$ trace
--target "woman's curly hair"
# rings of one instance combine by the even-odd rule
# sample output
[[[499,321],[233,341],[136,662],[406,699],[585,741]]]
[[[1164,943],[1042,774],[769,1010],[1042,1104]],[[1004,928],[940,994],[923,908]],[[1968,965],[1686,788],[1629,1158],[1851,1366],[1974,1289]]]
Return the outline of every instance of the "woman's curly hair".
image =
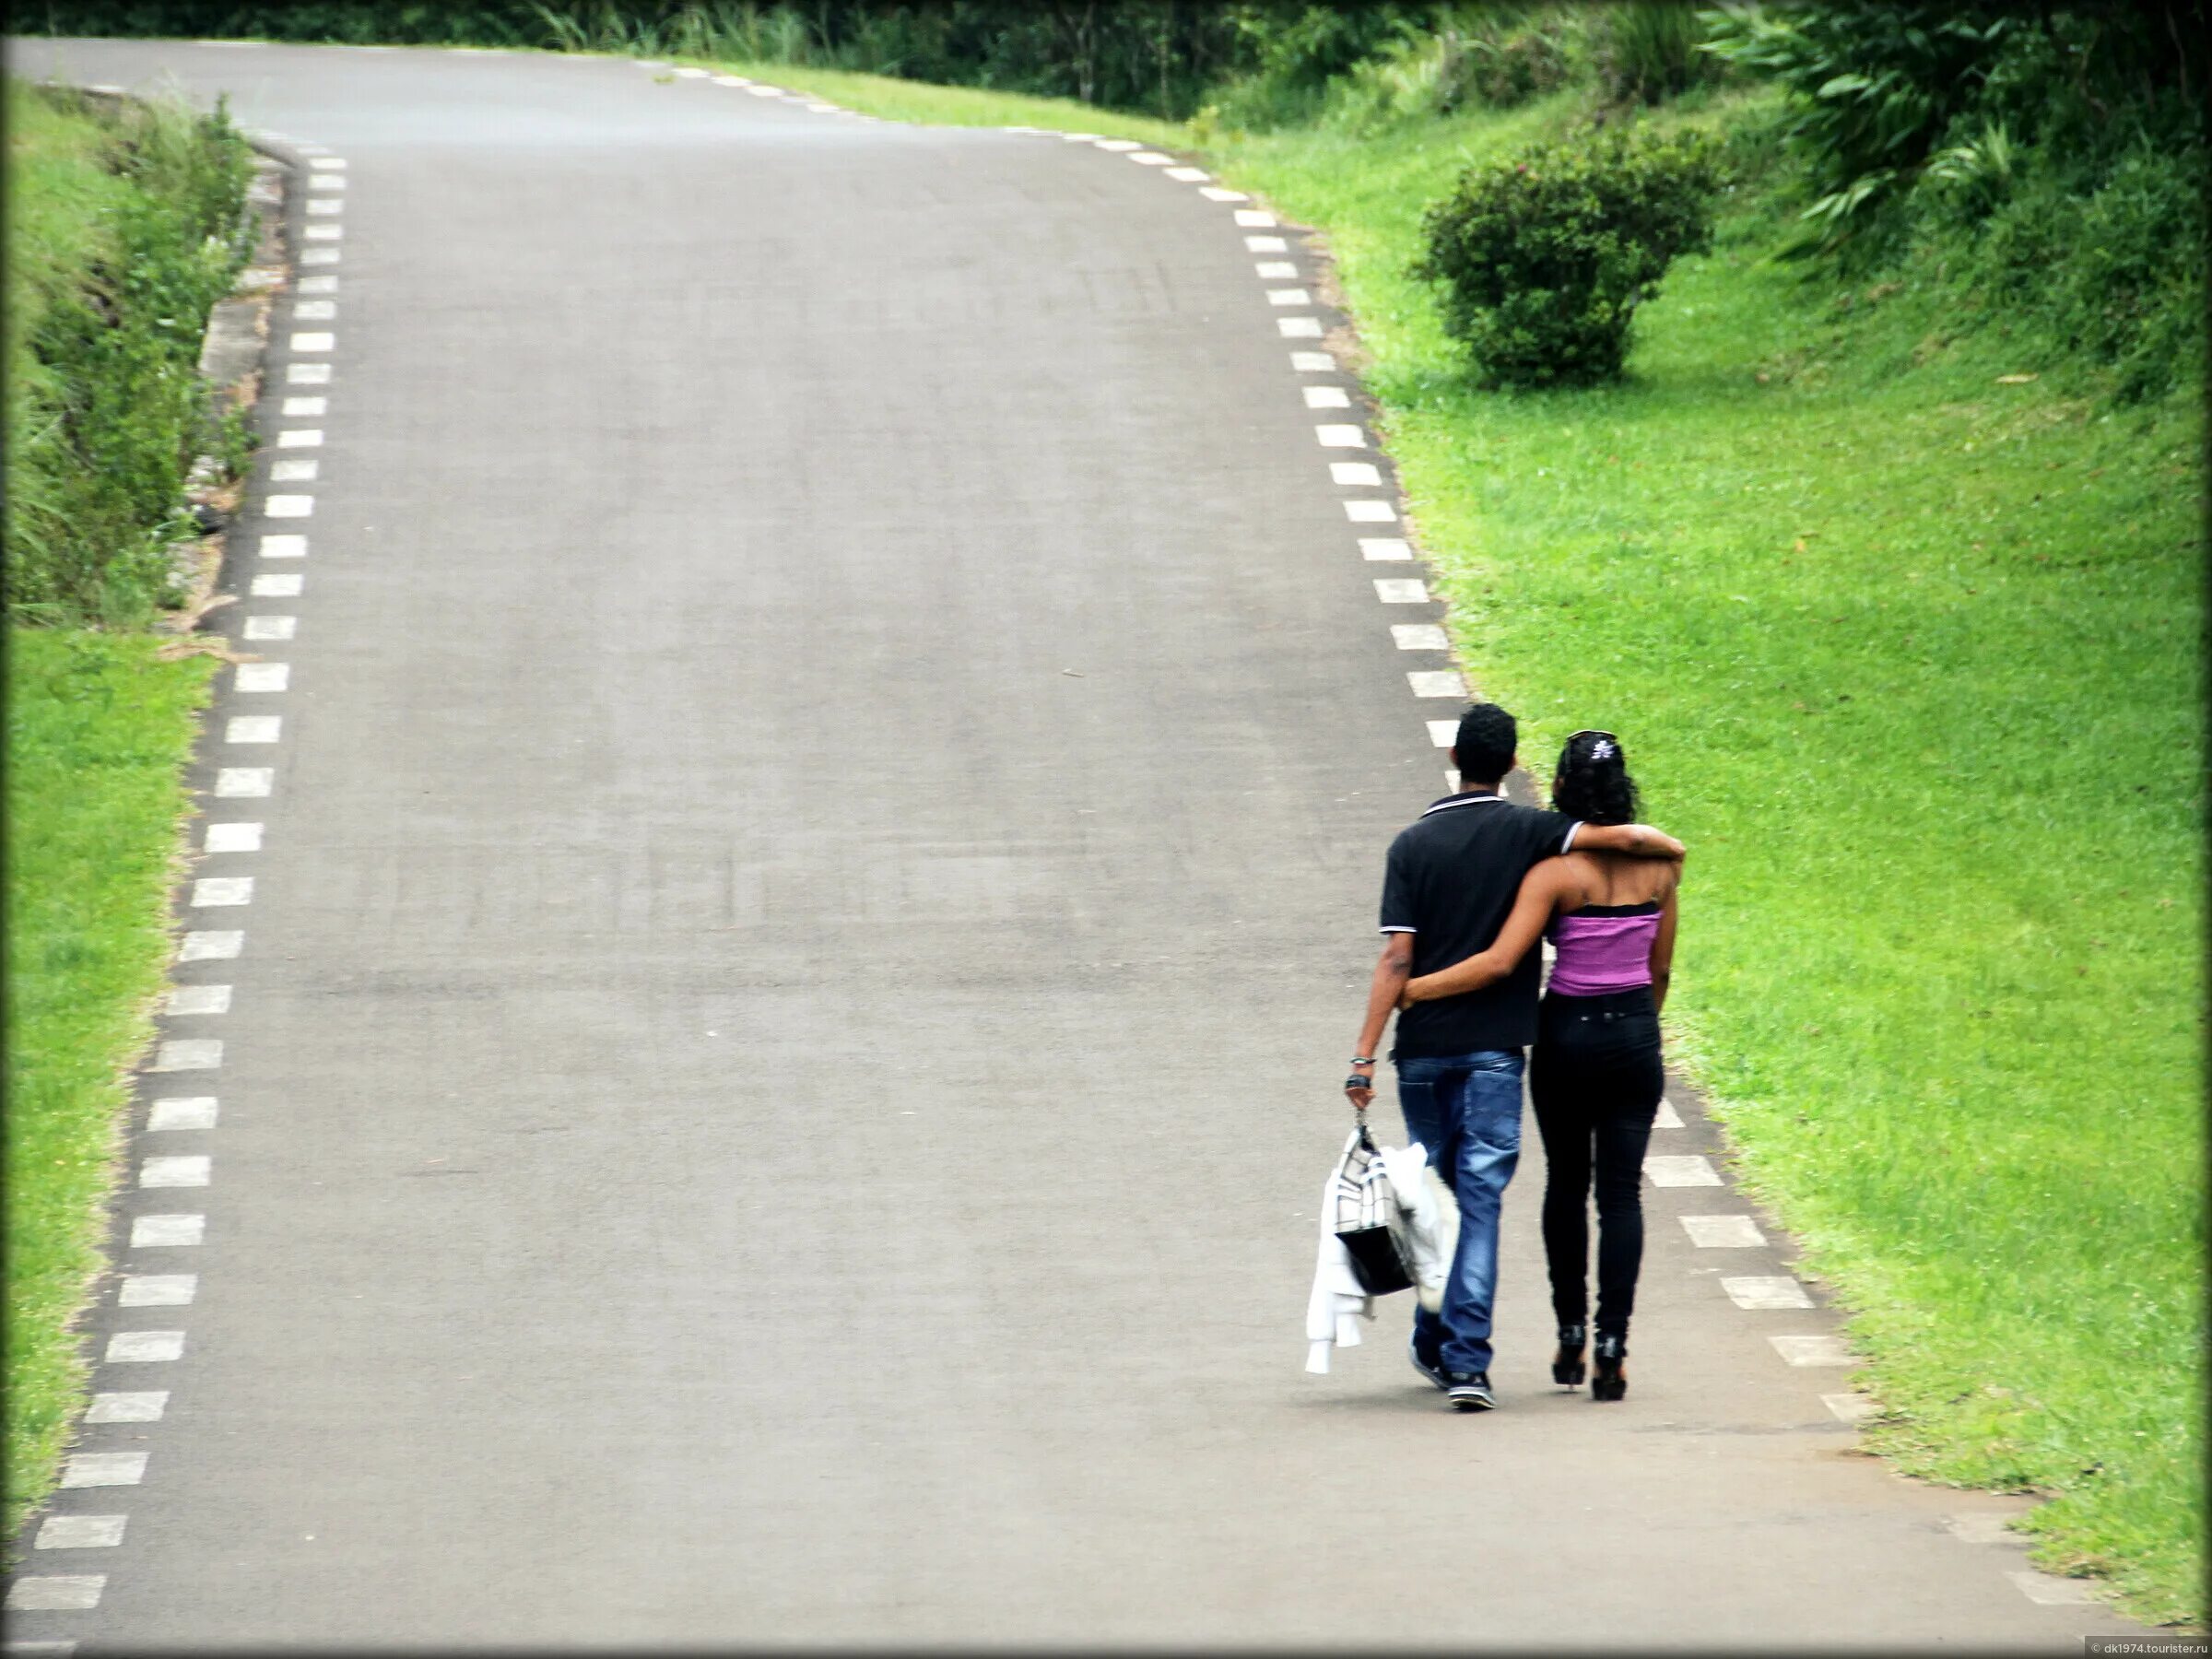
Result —
[[[1570,738],[1561,752],[1552,788],[1553,809],[1584,822],[1602,825],[1625,824],[1639,821],[1639,791],[1626,769],[1625,755],[1618,739],[1609,732],[1583,731]]]

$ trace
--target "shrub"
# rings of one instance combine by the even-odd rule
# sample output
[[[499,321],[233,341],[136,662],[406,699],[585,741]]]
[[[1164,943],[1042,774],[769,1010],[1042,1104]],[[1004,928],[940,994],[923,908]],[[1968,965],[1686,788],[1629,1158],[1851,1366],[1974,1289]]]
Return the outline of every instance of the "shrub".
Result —
[[[1674,257],[1710,246],[1712,202],[1721,179],[1710,141],[1692,132],[1661,137],[1618,132],[1583,147],[1538,146],[1503,161],[1468,170],[1450,195],[1430,206],[1424,219],[1425,252],[1413,275],[1440,285],[1445,330],[1468,347],[1486,384],[1519,386],[1590,382],[1618,378],[1630,346],[1635,308],[1653,292]]]

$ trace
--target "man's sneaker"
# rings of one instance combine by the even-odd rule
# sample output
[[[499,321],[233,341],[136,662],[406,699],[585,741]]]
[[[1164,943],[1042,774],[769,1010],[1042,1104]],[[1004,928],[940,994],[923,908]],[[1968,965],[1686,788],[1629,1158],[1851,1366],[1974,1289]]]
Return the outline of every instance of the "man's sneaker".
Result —
[[[1408,1357],[1414,1368],[1441,1392],[1449,1388],[1447,1378],[1440,1364],[1433,1364],[1424,1358],[1417,1342],[1409,1340]]]
[[[1449,1403],[1454,1409],[1462,1411],[1478,1411],[1493,1408],[1496,1403],[1486,1371],[1471,1372],[1449,1371],[1444,1373],[1444,1386]]]

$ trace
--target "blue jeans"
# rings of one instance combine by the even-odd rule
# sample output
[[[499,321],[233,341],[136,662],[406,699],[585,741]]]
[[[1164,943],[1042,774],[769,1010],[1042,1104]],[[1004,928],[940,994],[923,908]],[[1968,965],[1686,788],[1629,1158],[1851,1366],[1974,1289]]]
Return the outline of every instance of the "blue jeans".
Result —
[[[1421,1357],[1452,1371],[1487,1371],[1493,1357],[1490,1337],[1501,1199],[1520,1158],[1524,1053],[1511,1051],[1485,1051],[1450,1057],[1405,1057],[1395,1062],[1401,1104],[1409,1135],[1426,1147],[1430,1163],[1451,1185],[1460,1212],[1457,1243],[1440,1315],[1417,1308],[1413,1340]]]

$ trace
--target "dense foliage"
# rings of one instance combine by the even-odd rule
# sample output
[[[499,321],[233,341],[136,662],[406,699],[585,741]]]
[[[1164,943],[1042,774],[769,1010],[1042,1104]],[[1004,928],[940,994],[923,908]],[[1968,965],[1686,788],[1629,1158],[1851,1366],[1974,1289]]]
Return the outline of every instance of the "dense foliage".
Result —
[[[171,544],[183,532],[183,481],[206,432],[208,394],[196,364],[209,310],[228,289],[242,259],[248,151],[221,112],[200,117],[177,107],[121,102],[100,109],[97,124],[80,119],[93,102],[61,89],[19,88],[11,119],[11,196],[26,208],[11,223],[6,419],[8,453],[5,599],[12,618],[43,621],[141,620],[168,595]],[[39,191],[18,193],[30,169],[41,170]],[[80,114],[76,123],[40,121],[46,112]]]
[[[1806,166],[1805,233],[1781,250],[1787,256],[1832,255],[1849,274],[1885,266],[1953,289],[1962,326],[1979,319],[2039,335],[2059,352],[2113,365],[2123,397],[2151,396],[2202,374],[2206,154],[2203,93],[2212,75],[2212,22],[2203,0],[2175,0],[2132,8],[2044,10],[1861,0],[1817,8],[1735,6],[1709,15],[1711,48],[1744,72],[1774,77],[1792,94],[1783,135]]]
[[[1424,253],[1414,273],[1439,285],[1445,329],[1468,347],[1486,382],[1512,386],[1594,382],[1619,377],[1630,341],[1635,310],[1653,293],[1672,259],[1710,245],[1712,202],[1720,182],[1711,145],[1696,134],[1615,133],[1585,145],[1532,147],[1511,159],[1471,168],[1424,219]]]

